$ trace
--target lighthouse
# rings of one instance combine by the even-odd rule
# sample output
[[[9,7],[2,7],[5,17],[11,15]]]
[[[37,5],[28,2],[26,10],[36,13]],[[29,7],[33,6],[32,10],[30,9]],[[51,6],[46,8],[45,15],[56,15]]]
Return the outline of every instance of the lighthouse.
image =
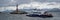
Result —
[[[22,10],[19,10],[18,7],[18,3],[16,6],[16,10],[10,13],[13,14],[26,14],[28,13]]]
[[[18,3],[16,6],[16,13],[18,13]]]

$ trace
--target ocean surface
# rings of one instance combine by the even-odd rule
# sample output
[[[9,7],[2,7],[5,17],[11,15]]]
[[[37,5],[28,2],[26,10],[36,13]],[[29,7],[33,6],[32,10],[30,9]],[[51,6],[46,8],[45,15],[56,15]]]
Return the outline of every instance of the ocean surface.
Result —
[[[55,17],[50,18],[46,18],[36,17],[29,17],[25,15],[27,14],[21,14],[23,15],[19,14],[15,14],[5,13],[0,13],[0,20],[60,20],[60,12],[48,12],[50,13]]]

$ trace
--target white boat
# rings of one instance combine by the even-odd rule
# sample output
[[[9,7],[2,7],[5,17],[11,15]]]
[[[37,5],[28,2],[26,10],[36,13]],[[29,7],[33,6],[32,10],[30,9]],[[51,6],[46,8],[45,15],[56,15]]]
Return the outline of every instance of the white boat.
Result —
[[[38,11],[35,10],[31,11],[31,13],[25,16],[34,17],[53,17],[52,14],[48,14],[47,11]]]

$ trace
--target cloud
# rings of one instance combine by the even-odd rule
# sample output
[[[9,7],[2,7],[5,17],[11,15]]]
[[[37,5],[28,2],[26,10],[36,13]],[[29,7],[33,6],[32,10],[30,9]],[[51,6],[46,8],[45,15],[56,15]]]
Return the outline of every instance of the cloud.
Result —
[[[19,9],[27,8],[25,9],[30,8],[41,8],[39,9],[46,8],[60,8],[60,0],[0,0],[0,10],[11,10],[15,10],[16,6],[15,8],[16,4],[19,4]],[[5,8],[6,9],[4,9],[4,8]]]
[[[60,0],[35,0],[33,1],[40,2],[56,2],[60,3]]]
[[[11,6],[7,7],[0,7],[0,11],[11,10],[16,10],[16,6]]]
[[[59,8],[60,6],[60,4],[59,4],[55,2],[51,2],[51,3],[48,2],[44,3],[36,2],[32,2],[28,4],[22,4],[18,6],[19,9],[23,9],[24,7],[24,9],[35,8],[41,9],[44,8],[49,8],[47,9],[54,8]],[[3,7],[3,9],[8,10],[16,10],[16,6],[10,6],[6,7]]]
[[[32,2],[28,4],[24,4],[20,5],[19,6],[20,9],[21,7],[24,8],[41,8],[39,9],[46,8],[59,8],[60,6],[60,4],[59,4],[55,2],[51,2],[51,3],[48,2],[44,3],[36,2]]]
[[[18,5],[23,4],[28,4],[32,2],[42,2],[40,3],[52,2],[60,3],[60,0],[0,0],[0,7],[2,7],[6,6],[4,7],[9,6],[15,6],[16,4],[20,4]]]
[[[15,6],[17,4],[21,4],[30,3],[32,1],[30,0],[0,0],[0,7],[6,6],[4,7],[9,6]]]

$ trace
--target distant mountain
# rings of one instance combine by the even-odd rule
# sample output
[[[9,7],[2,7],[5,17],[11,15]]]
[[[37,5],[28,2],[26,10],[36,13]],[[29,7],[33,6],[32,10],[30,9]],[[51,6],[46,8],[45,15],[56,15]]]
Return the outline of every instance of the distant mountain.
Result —
[[[3,10],[5,11],[0,11],[3,12],[11,12],[16,10]],[[20,9],[18,10],[22,10],[24,9]]]
[[[38,9],[36,10],[43,11],[54,12],[60,12],[60,9],[58,8],[55,8],[51,9]],[[18,10],[25,11],[30,11],[35,9],[20,9]],[[14,10],[6,10],[2,12],[7,13],[9,13],[13,11],[16,11]]]
[[[60,12],[60,9],[58,8],[55,8],[48,10],[48,12]]]
[[[51,9],[41,9],[41,11],[46,11]]]
[[[14,11],[12,10],[7,10],[3,11],[3,13],[8,13]]]

